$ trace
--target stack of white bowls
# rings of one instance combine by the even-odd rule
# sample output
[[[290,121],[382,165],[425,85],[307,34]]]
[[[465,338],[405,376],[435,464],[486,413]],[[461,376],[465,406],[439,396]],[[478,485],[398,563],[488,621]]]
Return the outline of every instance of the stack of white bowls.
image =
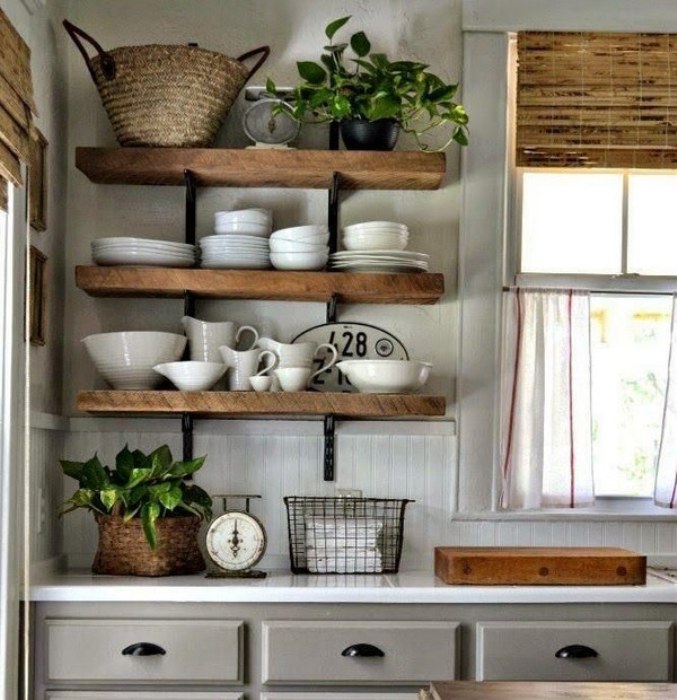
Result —
[[[190,244],[134,237],[107,237],[91,241],[92,260],[98,265],[137,265],[183,267],[192,267],[196,261],[196,247]]]
[[[201,256],[201,267],[206,268],[231,269],[265,269],[270,267],[269,246],[268,238],[272,230],[272,211],[264,209],[248,209],[235,211],[223,211],[215,213],[215,234],[202,238],[200,242]]]
[[[329,253],[328,241],[329,237],[329,231],[327,225],[304,225],[275,231],[270,238],[270,260],[275,268],[281,270],[321,270],[326,266]]]
[[[401,223],[385,221],[369,221],[344,227],[342,240],[344,249],[351,251],[384,250],[392,250],[401,251],[407,247],[409,236],[409,231],[407,226]]]

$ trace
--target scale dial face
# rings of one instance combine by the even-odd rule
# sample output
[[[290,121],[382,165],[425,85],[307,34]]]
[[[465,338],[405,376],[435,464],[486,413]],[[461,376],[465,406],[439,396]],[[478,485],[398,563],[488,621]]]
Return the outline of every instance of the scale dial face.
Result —
[[[282,100],[272,98],[257,101],[246,112],[243,119],[243,127],[248,137],[256,143],[272,146],[282,146],[294,140],[298,135],[301,125],[284,112],[276,114],[273,113],[278,104],[284,104]]]
[[[258,519],[250,514],[238,511],[229,511],[214,520],[208,530],[206,538],[206,547],[209,555],[216,565],[227,571],[245,571],[256,565],[262,559],[266,546],[266,537],[264,528]]]

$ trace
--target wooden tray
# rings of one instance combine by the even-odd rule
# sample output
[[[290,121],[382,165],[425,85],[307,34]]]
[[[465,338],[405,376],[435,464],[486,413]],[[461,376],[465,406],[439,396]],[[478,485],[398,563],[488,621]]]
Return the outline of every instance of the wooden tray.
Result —
[[[630,550],[605,547],[573,547],[557,548],[535,547],[436,547],[435,552],[435,574],[447,584],[460,585],[644,585],[646,581],[646,557]]]

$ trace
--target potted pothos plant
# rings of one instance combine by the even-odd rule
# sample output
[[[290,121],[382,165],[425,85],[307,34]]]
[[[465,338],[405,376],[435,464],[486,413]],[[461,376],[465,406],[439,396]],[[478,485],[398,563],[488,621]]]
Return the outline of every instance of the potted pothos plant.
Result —
[[[62,514],[81,508],[87,509],[94,514],[99,530],[99,544],[92,569],[94,573],[155,576],[194,573],[206,569],[197,539],[201,521],[211,518],[212,498],[201,488],[187,479],[202,467],[206,458],[201,457],[187,461],[175,461],[167,445],[163,445],[148,454],[138,450],[130,451],[126,445],[117,455],[114,468],[103,465],[96,454],[85,462],[60,460],[63,473],[78,481],[79,489],[65,502]]]
[[[372,52],[371,42],[363,31],[354,32],[347,43],[334,43],[334,35],[350,20],[349,16],[330,21],[324,32],[331,43],[324,48],[319,61],[298,61],[297,68],[302,80],[279,108],[300,122],[311,119],[322,122],[339,122],[343,140],[347,149],[388,150],[394,148],[400,130],[412,135],[421,150],[445,150],[453,141],[464,146],[468,143],[468,116],[463,106],[453,101],[459,85],[447,83],[428,70],[429,65],[417,61],[391,60],[383,53]],[[448,138],[443,145],[433,148],[425,140],[429,132],[442,127],[448,128]],[[275,83],[268,78],[266,90],[272,94],[276,93]],[[365,143],[364,138],[372,136],[375,141]],[[351,59],[346,56],[348,49],[355,55]]]

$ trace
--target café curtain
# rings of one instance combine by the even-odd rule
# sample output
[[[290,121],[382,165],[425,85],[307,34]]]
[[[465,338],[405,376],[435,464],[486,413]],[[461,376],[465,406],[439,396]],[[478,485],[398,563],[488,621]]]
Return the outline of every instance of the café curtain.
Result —
[[[501,430],[501,452],[502,486],[499,506],[506,509],[569,508],[591,505],[594,501],[592,462],[590,345],[590,320],[589,293],[580,291],[513,289],[504,293]]]
[[[517,84],[515,109],[516,139],[516,162],[518,166],[642,168],[673,168],[677,166],[677,34],[610,33],[588,32],[519,32],[517,36]]]
[[[668,374],[664,406],[661,435],[657,461],[657,469],[654,496],[654,501],[656,505],[667,508],[677,508],[677,502],[677,297],[673,296],[671,335],[668,368]]]
[[[22,186],[21,162],[29,162],[31,145],[30,136],[33,115],[37,113],[34,101],[30,65],[30,49],[12,25],[5,13],[0,8],[0,206],[6,205],[6,196],[7,182],[17,186]]]

